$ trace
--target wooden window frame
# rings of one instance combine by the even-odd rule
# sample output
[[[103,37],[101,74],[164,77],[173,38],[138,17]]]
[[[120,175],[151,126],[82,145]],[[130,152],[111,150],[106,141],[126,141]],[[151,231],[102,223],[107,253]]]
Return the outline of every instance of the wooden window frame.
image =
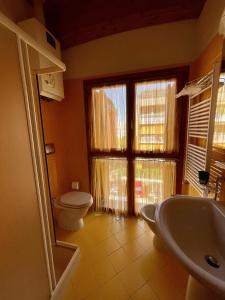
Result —
[[[133,216],[134,212],[134,170],[133,161],[137,158],[147,158],[151,159],[155,158],[171,160],[176,160],[176,193],[180,194],[182,189],[183,171],[183,167],[185,155],[186,141],[187,115],[188,106],[187,103],[187,97],[182,97],[177,100],[177,116],[178,122],[177,126],[178,130],[178,142],[179,146],[178,151],[171,153],[159,153],[135,151],[132,148],[134,138],[135,122],[135,84],[139,82],[148,81],[170,79],[175,78],[177,81],[177,91],[180,91],[188,80],[189,72],[189,66],[183,66],[181,67],[156,70],[145,72],[136,73],[114,76],[100,78],[87,80],[84,81],[84,93],[86,124],[86,129],[88,157],[89,177],[89,182],[91,187],[91,176],[92,172],[91,167],[91,157],[99,157],[103,158],[116,157],[126,158],[128,162],[128,189],[127,193],[128,199],[128,214]],[[90,112],[91,90],[98,87],[115,85],[113,84],[126,84],[127,98],[126,106],[127,120],[127,150],[123,151],[111,150],[113,151],[105,151],[91,150],[90,127]]]
[[[214,155],[212,155],[216,157],[216,160],[224,160],[225,153],[225,149],[220,148],[213,145],[212,148]],[[225,73],[225,61],[224,59],[221,63],[221,67],[220,74],[223,73]],[[218,97],[218,91],[217,94],[216,101]]]

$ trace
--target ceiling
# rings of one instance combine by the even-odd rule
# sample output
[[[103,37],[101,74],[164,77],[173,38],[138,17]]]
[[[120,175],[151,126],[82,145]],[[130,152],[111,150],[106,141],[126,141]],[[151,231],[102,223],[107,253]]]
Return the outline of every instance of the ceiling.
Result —
[[[47,28],[61,41],[62,48],[66,48],[93,40],[98,38],[117,33],[142,27],[171,22],[196,18],[199,16],[206,0],[112,0],[45,0],[44,8]]]

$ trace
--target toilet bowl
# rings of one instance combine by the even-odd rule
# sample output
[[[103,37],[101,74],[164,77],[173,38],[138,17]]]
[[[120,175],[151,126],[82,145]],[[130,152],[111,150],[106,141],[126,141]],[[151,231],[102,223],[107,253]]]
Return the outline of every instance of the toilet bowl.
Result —
[[[159,236],[157,232],[155,221],[155,212],[157,204],[150,204],[143,206],[140,213],[142,217],[146,222],[154,234],[153,241],[154,245],[157,249],[161,251],[165,251],[166,250],[166,246],[165,245],[161,238]]]
[[[93,199],[91,195],[87,193],[83,192],[73,191],[62,195],[59,199],[54,199],[54,208],[56,211],[54,214],[56,220],[59,227],[63,229],[72,231],[76,231],[83,227],[84,223],[83,219],[86,214],[93,203]]]

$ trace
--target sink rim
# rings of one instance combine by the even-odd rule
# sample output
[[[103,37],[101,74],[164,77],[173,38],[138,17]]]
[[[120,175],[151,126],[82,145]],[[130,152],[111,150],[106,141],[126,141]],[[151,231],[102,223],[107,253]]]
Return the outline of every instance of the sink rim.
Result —
[[[225,218],[225,212],[221,208],[221,204],[212,199],[200,197],[195,197],[183,195],[178,195],[166,199],[166,200],[162,201],[158,204],[156,208],[155,215],[156,227],[159,234],[164,241],[167,246],[171,251],[176,256],[189,272],[192,275],[201,282],[205,284],[220,293],[225,293],[225,278],[223,280],[208,272],[195,262],[189,257],[187,255],[183,249],[178,245],[176,241],[173,237],[170,231],[167,227],[165,222],[163,220],[162,214],[164,213],[164,209],[166,205],[170,202],[179,201],[186,201],[190,200],[194,201],[198,200],[199,201],[204,201],[208,203],[214,207],[213,209],[219,209]]]

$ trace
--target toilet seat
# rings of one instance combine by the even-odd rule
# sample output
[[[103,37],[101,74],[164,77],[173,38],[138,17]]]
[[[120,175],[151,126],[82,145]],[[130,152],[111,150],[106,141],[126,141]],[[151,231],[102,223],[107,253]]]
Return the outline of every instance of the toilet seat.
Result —
[[[93,202],[93,199],[91,195],[87,193],[83,192],[73,191],[74,192],[69,192],[65,194],[60,197],[58,203],[62,206],[70,208],[75,208],[73,209],[79,208],[83,208],[91,206]]]

